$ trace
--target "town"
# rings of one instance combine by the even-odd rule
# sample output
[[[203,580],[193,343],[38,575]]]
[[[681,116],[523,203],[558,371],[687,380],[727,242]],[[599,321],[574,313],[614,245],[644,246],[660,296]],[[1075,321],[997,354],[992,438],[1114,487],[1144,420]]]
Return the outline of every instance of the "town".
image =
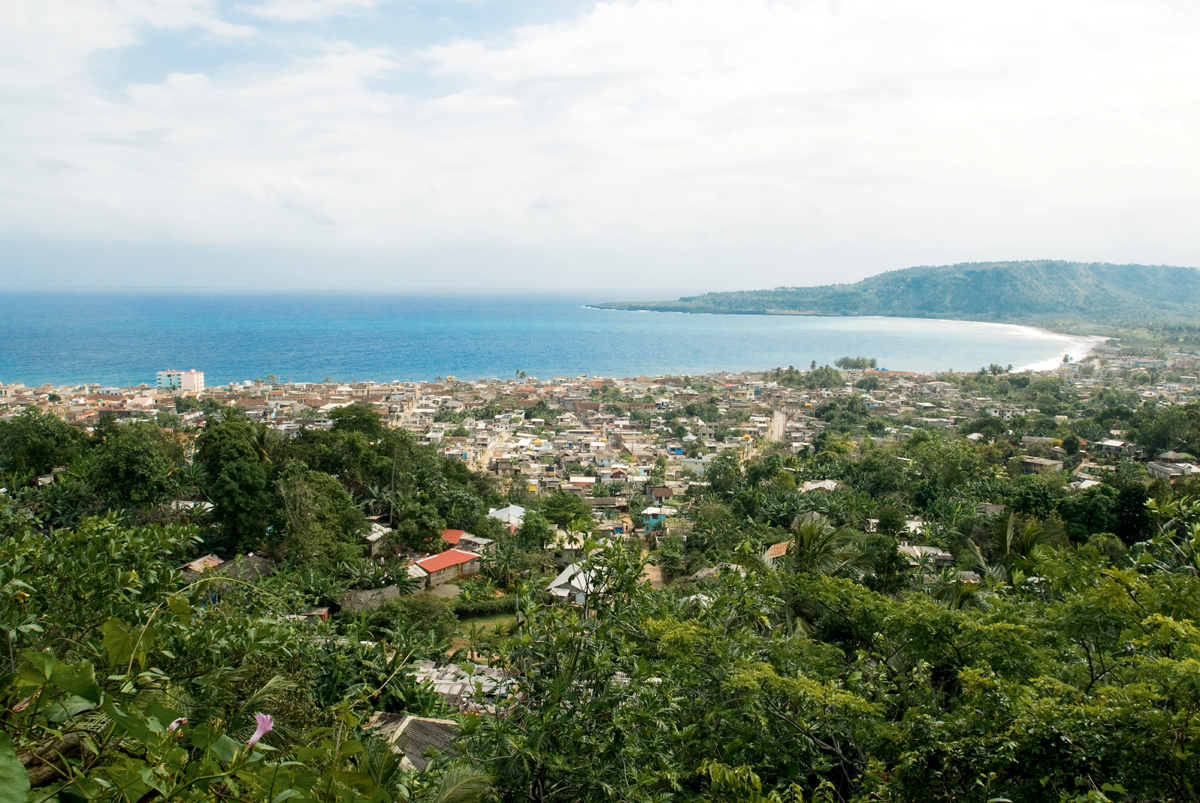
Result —
[[[569,712],[548,718],[547,699],[568,689],[574,706],[597,705],[596,682],[615,712],[629,711],[624,691],[666,683],[691,696],[707,683],[674,648],[708,654],[705,666],[722,665],[722,708],[755,723],[751,708],[801,705],[777,672],[808,672],[853,707],[927,664],[944,672],[1001,671],[1006,650],[1023,656],[1012,682],[1054,652],[1082,688],[1103,682],[1085,653],[1099,649],[1129,678],[1140,669],[1122,658],[1119,633],[1066,642],[1054,619],[1034,627],[1027,616],[1096,592],[1071,585],[1092,572],[1125,571],[1103,602],[1110,617],[1134,617],[1126,592],[1166,602],[1174,592],[1157,581],[1200,569],[1187,529],[1200,521],[1200,411],[1197,355],[1130,352],[1113,343],[1049,371],[1015,373],[1002,366],[930,375],[876,369],[867,357],[844,357],[835,365],[698,376],[438,378],[431,382],[280,382],[273,376],[208,387],[201,371],[168,369],[137,387],[0,385],[0,517],[10,567],[35,594],[6,587],[13,610],[83,640],[89,616],[61,596],[85,563],[89,577],[153,576],[145,601],[178,608],[176,643],[159,636],[157,664],[168,672],[191,629],[217,626],[206,607],[266,628],[294,661],[246,650],[235,674],[267,680],[263,672],[303,679],[312,689],[279,710],[278,721],[323,722],[344,704],[362,744],[383,745],[418,780],[460,755],[484,764],[511,751],[511,729],[574,728]],[[801,670],[768,660],[745,703],[737,675],[779,643],[811,640],[834,652]],[[113,635],[150,627],[145,608],[131,602],[103,630],[110,661],[152,659]],[[902,651],[869,692],[844,685],[878,637]],[[806,741],[815,761],[839,765],[843,795],[862,787],[866,763],[823,746],[828,735]],[[1151,706],[1177,704],[1176,692],[1155,686],[1152,705],[1133,698],[1109,713],[1137,720]],[[952,628],[953,655],[905,630],[937,620]],[[728,760],[767,777],[788,777],[784,757],[755,763],[746,746]],[[570,674],[556,662],[579,639],[595,640],[598,653]],[[895,790],[926,784],[924,770],[895,763]],[[14,646],[52,648],[39,631],[14,625]],[[579,790],[590,773],[577,764],[548,771]],[[50,783],[66,766],[49,760],[29,771],[35,785]],[[700,795],[714,794],[724,777],[700,770],[690,782]],[[1160,783],[1188,777],[1191,759],[1178,759]],[[898,705],[950,717],[946,702]],[[57,566],[51,586],[29,574],[34,565]],[[885,752],[895,745],[864,732],[851,736]],[[625,644],[640,644],[627,660],[601,657]],[[1018,788],[1029,773],[1007,764],[1001,768]],[[835,717],[814,726],[829,734],[844,728]],[[531,781],[521,774],[506,782],[514,795]],[[844,631],[837,617],[879,631]],[[989,647],[966,633],[988,627]],[[920,684],[962,698],[930,677]],[[594,777],[617,770],[608,755]],[[220,659],[201,675],[225,676]],[[779,739],[798,733],[781,720]],[[585,755],[560,742],[554,751]],[[67,647],[56,660],[80,659]]]

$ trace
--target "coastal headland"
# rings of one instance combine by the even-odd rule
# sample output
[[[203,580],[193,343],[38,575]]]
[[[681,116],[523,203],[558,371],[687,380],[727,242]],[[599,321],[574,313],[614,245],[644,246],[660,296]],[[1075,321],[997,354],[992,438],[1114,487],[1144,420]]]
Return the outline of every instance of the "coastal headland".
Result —
[[[1197,337],[1197,321],[1200,317],[1200,271],[1187,267],[1044,261],[968,263],[936,267],[915,267],[882,273],[851,284],[775,288],[769,290],[717,292],[665,301],[620,301],[595,305],[599,308],[721,314],[855,316],[930,318],[1028,325],[1066,334],[1118,337],[1132,336],[1174,342],[1193,342]]]

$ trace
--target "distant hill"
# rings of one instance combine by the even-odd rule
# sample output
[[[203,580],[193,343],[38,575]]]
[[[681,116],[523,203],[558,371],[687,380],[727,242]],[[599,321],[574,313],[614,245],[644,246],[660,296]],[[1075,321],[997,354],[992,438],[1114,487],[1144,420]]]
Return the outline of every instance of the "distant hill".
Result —
[[[883,273],[852,284],[778,288],[771,290],[713,293],[660,302],[618,302],[596,305],[604,308],[730,314],[777,314],[920,317],[1029,324],[1066,331],[1136,329],[1155,324],[1181,324],[1194,326],[1200,322],[1200,272],[1195,268],[1053,261],[967,263],[937,267],[916,267]]]

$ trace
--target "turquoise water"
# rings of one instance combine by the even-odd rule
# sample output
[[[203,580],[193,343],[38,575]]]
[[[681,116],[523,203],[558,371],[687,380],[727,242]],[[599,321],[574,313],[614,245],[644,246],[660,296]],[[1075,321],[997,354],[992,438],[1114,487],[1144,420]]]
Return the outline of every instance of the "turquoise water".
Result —
[[[154,384],[156,370],[171,368],[203,370],[209,385],[276,375],[281,381],[416,380],[452,375],[459,378],[506,377],[522,370],[533,376],[624,376],[754,370],[791,365],[826,364],[845,354],[876,357],[881,367],[908,371],[973,370],[990,363],[1053,366],[1066,352],[1081,358],[1088,348],[1083,340],[1022,327],[964,322],[887,318],[728,316],[598,310],[585,305],[610,300],[604,295],[273,295],[0,293],[0,382],[53,383]]]

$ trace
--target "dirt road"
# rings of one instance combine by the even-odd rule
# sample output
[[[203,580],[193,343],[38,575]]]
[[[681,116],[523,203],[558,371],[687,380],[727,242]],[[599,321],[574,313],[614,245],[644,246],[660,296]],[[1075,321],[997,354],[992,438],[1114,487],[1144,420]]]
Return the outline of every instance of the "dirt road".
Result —
[[[784,437],[787,418],[785,414],[777,410],[773,413],[773,417],[768,429],[768,438],[773,441],[782,442]]]
[[[643,569],[641,580],[650,582],[653,589],[661,589],[664,584],[661,570],[657,565],[646,564]],[[643,558],[649,555],[648,551],[644,551]]]

